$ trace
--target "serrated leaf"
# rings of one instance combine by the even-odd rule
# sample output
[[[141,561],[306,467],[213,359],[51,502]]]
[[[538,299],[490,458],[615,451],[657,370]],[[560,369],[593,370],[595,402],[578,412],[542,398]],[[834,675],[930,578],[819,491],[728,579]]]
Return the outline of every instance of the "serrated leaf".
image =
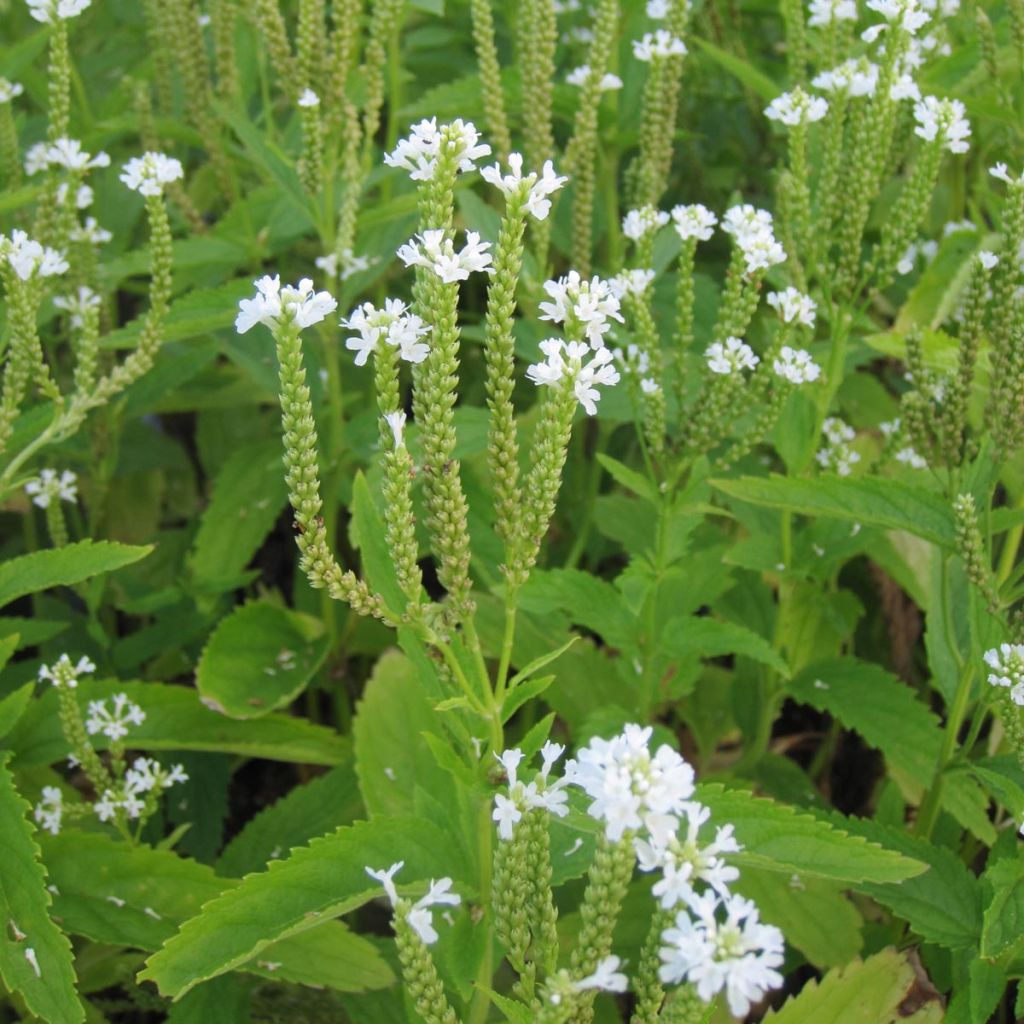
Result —
[[[991,865],[984,874],[984,882],[992,888],[992,897],[984,911],[980,950],[981,957],[991,960],[1007,956],[1019,956],[1024,946],[1024,861],[1016,858],[1004,858]]]
[[[810,665],[787,685],[787,692],[796,700],[832,715],[845,727],[856,732],[871,746],[881,750],[904,788],[910,783],[911,796],[916,799],[933,778],[942,739],[940,721],[925,703],[919,700],[912,689],[878,665],[851,658],[839,658]]]
[[[84,540],[58,548],[41,550],[0,563],[0,606],[6,605],[20,597],[54,587],[72,585],[97,575],[124,567],[140,560],[153,551],[152,546],[133,546],[107,541]]]
[[[385,867],[399,859],[405,861],[400,882],[409,883],[446,875],[459,881],[465,878],[465,866],[455,857],[447,836],[430,821],[407,818],[400,821],[381,818],[341,828],[292,853],[287,859],[273,862],[267,871],[246,877],[239,885],[209,902],[151,957],[139,979],[154,981],[163,994],[178,999],[197,984],[248,963],[277,941],[298,934],[345,913],[382,894],[380,886],[366,875],[366,866]]]
[[[581,638],[574,634],[558,648],[534,659],[513,676],[509,683],[510,690],[514,689],[521,683],[528,679],[538,671],[557,659],[574,645]]]
[[[733,857],[736,863],[786,873],[853,883],[878,882],[900,882],[914,877],[927,868],[925,863],[903,853],[833,827],[825,821],[773,800],[754,796],[745,790],[725,788],[718,784],[710,783],[697,786],[697,799],[711,809],[713,819],[732,823],[743,851]]]
[[[328,641],[318,620],[267,602],[253,602],[237,607],[220,622],[203,651],[196,672],[196,685],[205,703],[231,718],[244,719],[257,718],[288,704],[302,691],[322,663],[327,653]]]
[[[867,477],[848,479],[830,476],[815,478],[801,478],[772,475],[768,477],[747,477],[736,480],[711,480],[712,486],[733,497],[756,505],[789,510],[808,516],[823,516],[894,529],[900,529],[952,549],[957,541],[952,508],[937,494],[896,480]]]
[[[810,981],[797,996],[788,999],[780,1011],[768,1011],[764,1024],[939,1024],[943,1019],[943,1006],[939,994],[920,985],[917,972],[905,953],[887,949],[867,959],[830,971],[820,982]]]
[[[667,653],[677,657],[697,656],[704,657],[718,657],[730,655],[744,656],[768,666],[785,678],[790,674],[788,665],[764,638],[751,630],[737,624],[704,616],[699,617],[689,616],[671,620],[664,629],[661,640],[661,648]]]
[[[525,703],[541,695],[549,688],[556,678],[553,674],[528,680],[522,683],[510,692],[504,700],[501,711],[501,719],[503,723],[507,722]]]
[[[50,1024],[78,1024],[85,1020],[85,1011],[77,993],[70,942],[50,917],[51,895],[47,888],[47,878],[28,818],[30,807],[16,791],[6,755],[0,756],[0,834],[3,838],[3,869],[0,874],[0,976],[7,991],[20,994],[31,1013]]]
[[[654,484],[646,477],[615,459],[603,453],[598,453],[596,457],[601,466],[621,485],[638,496],[645,499],[653,504],[657,504],[657,492]]]
[[[360,471],[356,474],[353,486],[351,533],[354,546],[359,550],[364,574],[371,587],[383,597],[389,608],[400,611],[406,607],[407,599],[398,583],[386,538],[386,530],[383,518],[378,511],[364,474]]]
[[[89,683],[89,699],[101,699],[122,692],[143,708],[147,719],[130,733],[133,744],[146,751],[207,751],[301,763],[333,766],[344,761],[350,754],[348,743],[331,730],[288,715],[274,713],[246,722],[236,721],[203,706],[196,691],[188,687],[137,681],[102,680]],[[57,692],[51,688],[32,703],[6,741],[20,766],[47,765],[66,759],[69,749],[60,727]],[[108,743],[100,733],[92,741],[99,750]]]
[[[29,704],[35,688],[35,680],[24,685],[0,701],[0,739],[6,736],[14,727],[23,715]]]

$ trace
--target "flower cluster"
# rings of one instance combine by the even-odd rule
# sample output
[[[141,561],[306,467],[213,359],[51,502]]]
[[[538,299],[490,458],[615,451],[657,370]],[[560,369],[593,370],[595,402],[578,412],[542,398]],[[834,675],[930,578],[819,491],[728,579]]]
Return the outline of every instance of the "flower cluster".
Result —
[[[12,101],[15,98],[23,94],[25,88],[19,83],[13,82],[1,76],[0,77],[0,104],[5,104]]]
[[[92,808],[102,822],[111,821],[121,814],[130,821],[143,817],[147,810],[147,794],[157,794],[175,784],[187,782],[188,776],[181,764],[175,764],[169,771],[153,758],[138,757],[126,772],[117,787],[105,789]]]
[[[770,292],[767,296],[767,303],[776,310],[783,322],[788,323],[798,323],[810,328],[814,328],[816,317],[817,304],[811,297],[801,292],[792,285],[780,292]]]
[[[557,323],[580,325],[592,348],[599,349],[604,343],[604,336],[610,328],[610,319],[623,322],[618,298],[614,294],[610,283],[595,276],[589,280],[584,279],[575,271],[570,271],[568,275],[545,283],[544,288],[552,301],[540,303],[541,319]]]
[[[38,678],[42,681],[51,682],[54,687],[72,689],[78,686],[79,676],[95,673],[96,665],[86,656],[81,657],[76,663],[72,663],[68,655],[64,652],[54,664],[50,666],[42,665],[38,672]]]
[[[927,468],[927,460],[922,456],[912,446],[906,446],[896,451],[893,457],[896,461],[908,466],[913,469],[923,469]]]
[[[634,241],[639,241],[648,234],[656,231],[670,221],[670,215],[651,206],[647,206],[639,209],[630,210],[622,221],[622,233],[628,238]]]
[[[346,339],[346,347],[356,353],[355,362],[357,366],[365,365],[370,354],[376,350],[378,343],[382,341],[398,350],[399,358],[412,363],[421,363],[429,353],[429,346],[420,339],[431,331],[430,326],[425,324],[419,316],[408,311],[406,304],[400,300],[388,298],[380,310],[367,301],[354,309],[349,318],[340,320],[342,326],[359,333]]]
[[[441,905],[456,906],[461,903],[461,896],[451,891],[452,879],[447,877],[436,881],[431,880],[427,894],[411,906],[399,897],[394,882],[394,877],[405,864],[401,861],[391,865],[389,869],[374,869],[366,866],[366,873],[372,878],[381,883],[393,908],[405,910],[405,920],[427,946],[436,942],[439,936],[433,925],[431,907]]]
[[[568,812],[566,787],[568,780],[564,777],[549,783],[549,775],[554,765],[561,757],[565,749],[562,745],[549,741],[541,748],[542,766],[533,781],[525,784],[518,778],[518,769],[524,756],[521,750],[514,748],[495,755],[504,769],[508,782],[508,795],[496,794],[492,819],[496,822],[499,838],[505,841],[512,839],[515,826],[522,818],[524,812],[533,809],[542,810],[563,818]]]
[[[816,381],[820,377],[821,370],[806,350],[796,350],[789,346],[783,346],[779,351],[779,355],[773,362],[773,369],[776,375],[795,385]]]
[[[595,415],[600,394],[595,385],[610,386],[618,383],[620,376],[612,364],[614,358],[611,350],[602,346],[596,349],[591,360],[584,364],[584,358],[591,353],[591,348],[581,342],[565,342],[561,339],[551,338],[541,342],[539,347],[546,357],[544,361],[528,366],[527,377],[537,385],[554,385],[564,379],[571,380],[574,394],[588,415]]]
[[[454,242],[443,229],[431,229],[423,232],[398,249],[397,254],[407,266],[421,266],[432,271],[446,283],[453,283],[467,279],[472,272],[492,272],[492,258],[489,252],[490,243],[482,242],[478,233],[470,231],[466,232],[466,243],[462,250],[456,252]]]
[[[684,56],[688,52],[684,42],[667,30],[659,29],[652,33],[647,33],[639,40],[634,40],[632,45],[634,56],[643,63],[676,56]]]
[[[1024,644],[1002,643],[999,647],[988,650],[984,655],[984,660],[990,670],[987,679],[992,686],[1009,688],[1011,700],[1017,705],[1024,706]]]
[[[75,293],[65,296],[54,296],[53,301],[54,306],[67,314],[71,325],[75,327],[82,327],[90,313],[100,307],[101,303],[100,296],[87,286],[81,284]]]
[[[25,486],[25,493],[31,497],[33,504],[40,508],[48,508],[55,500],[73,503],[77,501],[77,476],[73,471],[65,470],[58,474],[56,470],[49,468],[43,468],[38,477],[28,481]]]
[[[593,972],[584,978],[574,980],[568,971],[562,970],[548,980],[546,987],[548,994],[548,1001],[553,1005],[558,1006],[576,994],[590,990],[618,993],[626,992],[628,985],[628,977],[618,969],[622,966],[620,958],[614,955],[610,955],[600,961]]]
[[[109,167],[111,161],[108,154],[101,151],[94,156],[83,150],[80,141],[62,136],[49,144],[41,143],[35,150],[32,161],[32,173],[53,166],[80,173],[95,168]]]
[[[612,292],[617,298],[621,299],[628,295],[633,296],[641,296],[648,290],[654,279],[655,273],[652,269],[632,268],[621,272],[609,281]]]
[[[146,717],[140,706],[129,700],[124,692],[113,695],[109,709],[106,699],[93,700],[88,703],[88,714],[84,724],[90,736],[101,733],[114,743],[121,740],[128,734],[130,726],[140,726]]]
[[[823,469],[835,471],[839,476],[849,476],[853,465],[859,462],[861,457],[850,445],[856,435],[853,428],[838,418],[830,417],[825,420],[822,429],[826,444],[816,454],[816,460]]]
[[[926,96],[914,106],[914,117],[917,124],[914,130],[916,135],[928,142],[938,139],[951,153],[960,154],[967,152],[971,130],[963,103],[955,99],[941,99],[934,96]]]
[[[92,0],[27,0],[30,15],[36,20],[43,23],[53,24],[60,20],[66,20],[77,16],[90,6]]]
[[[706,241],[710,239],[714,228],[718,222],[717,216],[701,204],[678,205],[670,212],[676,231],[683,240],[694,238],[700,241]]]
[[[728,209],[722,220],[722,230],[732,235],[743,256],[748,275],[786,261],[786,254],[782,246],[774,237],[772,215],[765,210],[756,208],[749,204],[742,204]]]
[[[151,151],[132,159],[124,166],[120,179],[127,187],[147,197],[162,196],[165,186],[181,179],[184,173],[182,165],[178,160],[161,153]]]
[[[821,120],[828,113],[828,102],[821,97],[811,95],[798,86],[790,92],[784,93],[773,99],[764,112],[766,117],[788,126],[804,125]]]
[[[592,73],[591,66],[583,64],[571,71],[566,78],[566,83],[579,87],[584,86]],[[609,71],[603,75],[599,87],[600,91],[613,91],[621,89],[623,85],[622,79]]]
[[[1017,178],[1013,178],[1008,172],[1008,168],[1006,162],[997,162],[989,171],[991,176],[1009,185],[1016,186],[1024,185],[1024,173],[1021,173]]]
[[[49,832],[53,835],[57,835],[61,827],[64,811],[63,794],[59,788],[52,786],[44,786],[41,792],[41,799],[36,805],[33,812],[34,819],[44,830]]]
[[[617,348],[612,351],[615,359],[627,373],[640,378],[640,387],[642,392],[649,395],[658,392],[660,388],[656,381],[651,377],[647,376],[650,370],[650,356],[635,343],[629,343],[625,350]]]
[[[311,278],[302,279],[296,287],[281,287],[280,277],[267,275],[253,282],[258,292],[254,298],[240,300],[234,327],[238,333],[244,334],[259,322],[274,330],[283,323],[293,323],[301,329],[306,328],[320,322],[336,309],[337,302],[327,291],[315,292]]]
[[[867,7],[884,17],[890,26],[900,28],[913,35],[930,20],[930,15],[919,7],[918,0],[867,0]],[[876,25],[865,31],[861,37],[871,44],[887,26]]]
[[[741,373],[745,369],[753,370],[759,363],[759,358],[748,345],[738,338],[729,336],[724,343],[714,342],[706,349],[705,354],[708,368],[711,372],[719,375],[728,376]]]
[[[826,27],[836,22],[857,20],[857,8],[855,0],[811,0],[808,6],[809,12],[808,25],[812,27]]]
[[[533,172],[524,176],[522,172],[523,156],[518,153],[511,153],[507,159],[511,173],[502,176],[500,163],[482,169],[481,174],[484,179],[502,191],[505,196],[522,195],[522,209],[538,220],[546,220],[552,205],[548,197],[559,191],[569,178],[555,174],[552,161],[546,161],[540,174]]]
[[[490,145],[480,142],[479,132],[472,123],[456,120],[439,128],[435,117],[412,126],[410,136],[399,141],[395,149],[383,158],[388,166],[409,170],[412,181],[428,181],[433,179],[442,147],[446,147],[462,172],[475,170],[475,161],[491,153]]]
[[[5,258],[20,280],[27,281],[35,277],[48,277],[61,275],[67,272],[69,266],[63,254],[32,239],[22,229],[14,229],[9,237],[0,235],[0,258]]]
[[[855,97],[871,96],[876,92],[879,76],[879,66],[863,57],[859,59],[850,59],[832,69],[821,72],[812,80],[812,84],[823,91],[840,93]]]

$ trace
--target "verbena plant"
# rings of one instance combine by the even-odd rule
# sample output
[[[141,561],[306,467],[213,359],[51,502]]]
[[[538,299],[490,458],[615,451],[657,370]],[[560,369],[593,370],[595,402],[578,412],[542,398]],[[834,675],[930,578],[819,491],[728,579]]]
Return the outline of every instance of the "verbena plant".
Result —
[[[464,1022],[984,1022],[1022,1015],[1024,865],[1016,829],[1024,814],[1021,442],[1024,429],[1024,148],[1019,137],[1024,6],[890,0],[718,4],[350,0],[13,1],[0,5],[1,282],[0,489],[6,533],[0,576],[0,812],[5,850],[0,978],[7,1017],[51,1022],[312,1020]]]

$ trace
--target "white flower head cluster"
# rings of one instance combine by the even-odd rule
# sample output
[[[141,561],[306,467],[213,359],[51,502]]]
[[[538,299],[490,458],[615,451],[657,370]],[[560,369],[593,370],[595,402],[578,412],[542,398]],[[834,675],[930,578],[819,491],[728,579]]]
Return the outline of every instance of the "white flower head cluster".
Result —
[[[764,112],[766,117],[788,126],[804,125],[816,122],[824,118],[828,111],[828,103],[824,98],[810,94],[798,86],[791,91],[781,94],[772,100]]]
[[[910,244],[901,257],[896,266],[897,272],[902,275],[907,275],[913,271],[919,259],[923,259],[925,263],[930,263],[938,252],[938,242],[934,240],[922,240]]]
[[[53,305],[67,314],[71,325],[77,328],[82,327],[91,311],[99,309],[101,302],[99,295],[87,286],[82,285],[71,295],[53,297]],[[72,481],[76,478],[72,472]]]
[[[0,104],[5,104],[12,101],[15,98],[23,94],[24,90],[23,86],[19,83],[13,82],[1,76],[0,77]]]
[[[980,250],[977,255],[978,260],[985,271],[992,271],[999,262],[999,256],[988,250]]]
[[[0,258],[5,258],[20,280],[28,281],[36,277],[48,277],[62,275],[69,269],[69,265],[61,252],[45,246],[30,238],[22,229],[14,229],[9,237],[0,234]]]
[[[165,186],[181,179],[184,175],[182,164],[176,159],[160,153],[150,151],[139,157],[133,158],[124,166],[120,179],[128,188],[148,197],[160,196],[164,190]]]
[[[926,459],[922,456],[911,446],[906,446],[894,453],[894,459],[902,464],[906,465],[913,469],[926,469],[928,464]]]
[[[493,272],[492,258],[489,252],[490,243],[482,242],[477,232],[467,231],[465,247],[457,253],[452,239],[448,237],[443,229],[429,229],[416,236],[397,250],[397,255],[408,266],[421,266],[432,271],[446,283],[453,283],[468,279],[471,272]]]
[[[864,57],[857,59],[850,59],[832,69],[821,72],[812,81],[812,85],[826,92],[842,93],[854,97],[872,96],[876,91],[879,75],[879,66]]]
[[[910,100],[921,101],[921,90],[910,72],[902,72],[893,82],[890,89],[890,97],[895,101]]]
[[[490,154],[490,146],[481,142],[479,133],[473,124],[459,119],[439,127],[435,117],[412,126],[410,136],[399,141],[395,149],[384,156],[384,161],[388,166],[408,170],[413,181],[428,181],[433,179],[442,152],[455,161],[460,171],[469,172],[475,169],[477,160]]]
[[[244,334],[259,322],[273,330],[283,323],[293,323],[301,329],[306,328],[322,321],[337,308],[337,301],[327,291],[315,292],[311,278],[302,279],[296,287],[286,286],[282,288],[279,275],[267,275],[253,282],[258,292],[254,298],[241,300],[235,322],[236,332]]]
[[[963,103],[955,99],[941,99],[934,96],[926,96],[914,106],[914,117],[917,124],[914,130],[916,135],[928,142],[937,140],[952,153],[960,154],[968,152],[971,129]]]
[[[603,347],[605,335],[611,327],[610,319],[623,322],[619,300],[615,295],[608,281],[595,276],[589,280],[584,279],[575,271],[570,271],[568,275],[545,283],[544,289],[552,300],[540,303],[541,319],[553,322],[580,325],[592,348],[597,349]]]
[[[660,978],[665,984],[691,983],[702,1000],[709,1002],[723,990],[730,1010],[737,1018],[745,1018],[752,1005],[760,1001],[766,992],[782,985],[784,979],[777,969],[783,964],[784,940],[779,928],[761,923],[755,903],[736,895],[721,898],[712,891],[691,899],[688,910],[679,911],[673,927],[666,929],[662,936]]]
[[[1019,706],[1024,706],[1024,644],[1002,643],[999,647],[988,650],[984,655],[985,662],[990,669],[987,680],[993,686],[1009,688],[1011,700]]]
[[[568,813],[566,788],[568,781],[565,777],[549,782],[550,771],[566,750],[563,745],[549,741],[541,748],[542,766],[533,781],[525,784],[519,779],[518,770],[524,756],[518,748],[509,749],[495,756],[504,769],[508,782],[508,794],[496,794],[492,819],[496,822],[499,838],[504,841],[512,840],[516,825],[528,810],[540,810],[563,818]]]
[[[297,104],[300,108],[309,109],[314,109],[320,107],[320,99],[315,91],[307,87],[298,98]]]
[[[700,241],[706,241],[710,239],[718,222],[717,216],[701,204],[691,204],[689,205],[678,205],[672,209],[671,215],[676,231],[683,240],[694,238]]]
[[[387,298],[382,309],[378,309],[369,302],[364,303],[354,309],[349,318],[340,320],[341,326],[359,333],[346,339],[346,348],[356,353],[354,362],[358,366],[365,365],[370,354],[376,350],[378,344],[382,341],[398,350],[399,358],[412,363],[421,363],[429,353],[429,346],[421,340],[432,329],[418,316],[410,312],[404,302],[398,299]]]
[[[1024,185],[1024,171],[1018,177],[1014,178],[1009,174],[1006,162],[997,162],[989,171],[991,176],[1011,186],[1019,186]]]
[[[56,836],[59,832],[61,827],[63,815],[63,795],[60,789],[54,786],[46,786],[42,788],[40,801],[36,804],[33,814],[35,820],[41,828]]]
[[[141,726],[146,716],[140,706],[129,700],[124,692],[112,696],[109,709],[106,699],[89,701],[85,724],[87,732],[91,735],[100,733],[115,743],[127,736],[131,726]]]
[[[813,382],[819,378],[821,371],[819,366],[813,360],[809,352],[801,349],[794,349],[789,346],[783,346],[773,364],[773,369],[776,375],[793,384],[797,385]]]
[[[661,227],[669,223],[670,217],[667,212],[661,211],[652,206],[646,206],[638,209],[630,210],[624,218],[622,224],[623,235],[634,241],[639,241],[648,234],[655,232]]]
[[[42,167],[55,166],[76,172],[83,172],[91,169],[109,167],[111,162],[109,155],[102,151],[94,155],[83,150],[81,142],[73,138],[62,137],[49,144],[46,144],[44,149],[38,152],[36,169],[41,169],[37,163],[41,163]]]
[[[663,743],[652,756],[649,746],[653,729],[631,724],[609,741],[596,737],[578,753],[577,759],[566,764],[566,775],[572,784],[582,789],[592,800],[587,812],[603,824],[607,839],[616,843],[628,830],[658,846],[665,846],[678,828],[680,817],[686,813],[687,804],[694,792],[694,770],[677,752]]]
[[[540,174],[533,172],[526,175],[522,173],[523,158],[521,154],[513,152],[508,157],[510,173],[502,176],[500,163],[481,169],[481,176],[491,184],[500,189],[507,198],[516,195],[522,195],[522,209],[539,221],[546,219],[551,209],[551,201],[549,197],[561,189],[568,180],[566,176],[557,176],[551,160],[546,161]]]
[[[890,27],[899,28],[912,36],[930,20],[930,14],[923,10],[917,0],[867,0],[867,7],[886,18],[886,24],[877,24],[870,27],[861,34],[861,38],[869,44],[873,43],[884,30]]]
[[[830,417],[825,420],[822,428],[826,443],[816,454],[816,461],[824,470],[831,470],[844,477],[850,475],[853,465],[859,462],[861,457],[859,453],[852,449],[851,442],[857,437],[854,429],[839,418]]]
[[[698,895],[696,884],[702,883],[724,897],[729,896],[729,885],[739,877],[739,870],[724,860],[724,855],[739,852],[742,848],[735,838],[732,825],[718,826],[713,841],[701,843],[700,833],[711,817],[710,809],[695,801],[689,801],[682,810],[686,825],[685,835],[671,834],[664,843],[657,843],[645,838],[638,838],[635,843],[639,869],[645,872],[660,871],[663,875],[655,884],[652,893],[666,911],[685,904]]]
[[[676,56],[684,56],[688,52],[685,43],[666,29],[659,29],[652,33],[647,33],[639,40],[634,40],[632,45],[634,56],[642,62],[649,62]]]
[[[53,686],[58,688],[65,687],[69,689],[77,688],[79,676],[95,673],[96,665],[86,656],[81,657],[77,663],[73,663],[65,652],[52,666],[42,665],[38,672],[38,678],[42,681],[50,681]]]
[[[344,248],[340,254],[333,252],[315,259],[314,263],[316,267],[324,272],[327,277],[333,280],[337,278],[344,282],[356,274],[371,269],[379,260],[375,258],[355,255],[351,248]]]
[[[43,468],[38,476],[25,484],[25,493],[31,497],[33,504],[40,508],[47,508],[55,501],[77,502],[77,476],[72,470],[65,470],[59,473],[51,468]]]
[[[808,25],[812,27],[825,27],[841,21],[856,21],[858,14],[855,0],[810,0],[808,7],[809,12]]]
[[[547,1001],[556,1007],[580,992],[591,990],[613,993],[624,993],[628,987],[628,977],[618,969],[623,965],[620,958],[614,955],[610,955],[599,962],[592,974],[577,980],[572,979],[568,971],[563,969],[548,979],[545,986],[547,993]]]
[[[798,323],[813,329],[815,324],[817,304],[811,297],[801,292],[792,285],[780,292],[770,292],[767,296],[767,302],[779,315],[784,323]]]
[[[431,907],[440,905],[455,906],[461,904],[461,896],[451,891],[452,878],[444,878],[430,882],[428,892],[419,900],[410,906],[398,896],[393,878],[404,865],[403,861],[393,864],[387,869],[379,869],[365,868],[367,875],[381,883],[393,908],[398,909],[401,902],[406,912],[406,921],[426,945],[432,945],[440,937],[433,925]]]
[[[145,795],[151,792],[157,792],[187,781],[189,777],[181,764],[175,764],[169,771],[154,759],[139,756],[126,772],[118,789],[106,789],[92,807],[101,822],[111,821],[121,812],[129,821],[139,818],[146,809]]]
[[[753,370],[760,362],[759,358],[747,344],[737,337],[727,337],[724,343],[715,341],[704,351],[708,369],[713,373],[724,376],[739,374],[746,369]]]
[[[571,381],[573,393],[588,415],[596,414],[598,401],[602,395],[597,389],[597,385],[612,386],[620,381],[620,375],[612,364],[614,358],[611,350],[602,346],[593,351],[593,357],[584,364],[585,357],[591,354],[591,347],[581,342],[566,342],[557,338],[550,338],[541,342],[539,347],[546,357],[544,361],[529,365],[526,376],[537,385],[553,386],[564,379]]]
[[[54,24],[59,20],[66,20],[78,16],[91,5],[91,0],[27,0],[30,15],[36,20],[43,23]]]
[[[583,64],[572,70],[566,77],[566,83],[578,87],[583,87],[591,76],[592,70],[588,64]],[[607,72],[602,77],[599,87],[600,92],[620,90],[623,86],[622,79],[613,73]]]
[[[95,217],[90,216],[85,219],[84,223],[72,227],[69,233],[69,237],[72,242],[97,246],[110,242],[113,237],[111,232],[101,227]]]
[[[772,215],[765,210],[756,208],[749,204],[741,204],[728,209],[722,219],[722,230],[733,236],[743,255],[748,275],[786,261],[786,254],[782,246],[774,237]]]
[[[642,296],[650,288],[655,276],[654,269],[632,268],[623,271],[608,281],[614,295],[621,300],[627,296]]]
[[[668,16],[670,8],[669,0],[648,0],[646,7],[646,13],[647,17],[653,20],[662,20]]]
[[[61,182],[58,186],[56,193],[57,203],[61,206],[66,206],[70,198],[76,208],[80,210],[85,209],[92,205],[94,198],[94,192],[88,185],[80,184],[75,190],[71,197],[69,182]]]

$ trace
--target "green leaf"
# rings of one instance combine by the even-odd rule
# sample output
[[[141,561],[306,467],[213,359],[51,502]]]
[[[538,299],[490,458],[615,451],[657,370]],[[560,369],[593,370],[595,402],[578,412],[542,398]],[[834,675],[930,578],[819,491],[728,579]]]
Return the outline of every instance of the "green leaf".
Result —
[[[405,861],[400,881],[405,884],[445,875],[462,880],[466,868],[454,857],[448,837],[430,821],[408,818],[398,821],[382,818],[339,829],[292,853],[287,859],[273,862],[265,873],[250,875],[237,886],[209,902],[149,959],[139,979],[154,981],[163,994],[178,999],[197,984],[237,968],[261,955],[272,944],[355,909],[381,893],[380,886],[366,875],[366,867],[385,867],[399,859]]]
[[[85,1020],[85,1011],[77,993],[70,943],[50,917],[51,895],[47,888],[47,876],[39,859],[40,852],[27,816],[30,808],[17,792],[7,765],[8,755],[0,756],[0,834],[3,838],[3,869],[0,873],[0,976],[7,991],[20,994],[30,1012],[49,1024],[78,1024]]]
[[[957,540],[952,510],[938,494],[894,480],[868,477],[847,479],[837,477],[795,478],[772,475],[766,478],[747,477],[736,480],[711,480],[712,486],[731,496],[756,505],[789,510],[805,515],[830,517],[893,529],[901,529],[949,548],[954,548]]]
[[[20,638],[19,634],[15,633],[10,635],[0,638],[0,672],[5,667],[14,653],[18,650],[20,642]]]
[[[23,715],[29,704],[35,688],[35,680],[27,683],[0,701],[0,739],[7,735],[14,727]]]
[[[71,585],[102,573],[115,570],[138,561],[146,556],[153,550],[152,546],[131,546],[113,542],[85,540],[59,548],[42,550],[18,557],[0,564],[0,606],[6,605],[20,597],[54,587]]]
[[[502,704],[501,719],[503,723],[507,722],[524,704],[544,693],[556,679],[555,674],[527,680],[519,685],[509,692]]]
[[[193,573],[198,582],[208,585],[233,578],[246,567],[270,531],[287,501],[287,490],[282,469],[280,441],[259,441],[240,448],[227,459],[217,476],[211,501],[202,515],[189,561]]]
[[[601,466],[621,485],[636,495],[645,499],[653,504],[657,503],[658,495],[654,484],[646,477],[606,454],[598,453],[596,457]]]
[[[356,819],[361,814],[362,804],[353,764],[347,761],[307,783],[295,787],[283,797],[252,818],[228,844],[215,865],[219,874],[240,877],[251,872],[264,870],[270,861],[278,859],[289,851]]]
[[[907,953],[886,949],[864,961],[858,961],[831,971],[819,982],[810,980],[796,997],[789,998],[780,1011],[770,1011],[764,1018],[765,1024],[942,1024],[944,1007],[938,993],[921,987],[916,970]]]
[[[240,719],[257,718],[288,704],[302,691],[322,663],[327,653],[328,643],[320,621],[267,602],[253,602],[238,607],[220,622],[202,653],[196,672],[196,684],[205,704],[230,717]]]
[[[384,598],[386,604],[392,609],[400,611],[406,607],[407,599],[398,583],[386,538],[386,528],[382,517],[375,503],[364,475],[360,470],[356,474],[353,486],[351,532],[353,544],[359,550],[364,574],[371,587]]]
[[[743,84],[759,95],[763,100],[768,101],[777,96],[782,90],[774,81],[747,61],[714,45],[705,39],[693,35],[693,40],[715,61],[727,71],[733,75]]]
[[[509,683],[509,689],[513,690],[523,682],[528,679],[538,671],[557,659],[574,645],[581,638],[576,635],[571,635],[568,640],[556,649],[534,659],[512,677]]]
[[[980,950],[981,956],[989,960],[1000,958],[1007,960],[1020,956],[1024,948],[1024,860],[1017,858],[1004,858],[991,865],[984,874],[984,882],[993,889],[993,896],[984,911]]]
[[[635,644],[634,636],[636,619],[619,590],[608,581],[579,570],[536,570],[521,591],[521,604],[524,609],[543,616],[555,609],[565,609],[573,622],[591,629],[603,637],[609,645],[630,650]]]
[[[200,912],[203,905],[243,884],[234,879],[218,878],[210,867],[168,851],[124,843],[103,835],[68,830],[45,841],[44,856],[57,890],[54,907],[68,930],[100,943],[133,946],[150,952],[173,936],[182,922]],[[336,921],[326,921],[312,930],[284,939],[265,948],[260,960],[238,965],[241,969],[279,980],[326,986],[346,992],[388,986],[394,977],[374,946]]]
[[[208,751],[308,764],[333,765],[341,763],[349,756],[349,745],[333,731],[284,714],[269,714],[257,720],[237,721],[216,713],[202,704],[196,691],[188,687],[148,682],[105,680],[88,683],[89,699],[101,699],[123,692],[146,712],[145,722],[131,731],[132,743],[147,751]],[[67,758],[68,745],[61,730],[58,709],[58,694],[51,688],[30,706],[8,738],[7,744],[13,751],[19,766],[48,765]],[[104,748],[107,741],[100,734],[92,739],[97,748]]]
[[[913,800],[932,782],[942,739],[940,721],[927,705],[916,696],[913,689],[878,665],[851,658],[839,658],[810,665],[787,685],[787,691],[794,699],[830,714],[846,727],[858,733],[869,745],[882,751],[894,772],[896,780]]]
[[[751,630],[737,624],[702,616],[698,617],[682,617],[671,620],[665,628],[660,642],[662,650],[676,657],[698,656],[708,658],[736,655],[744,656],[770,667],[784,678],[788,678],[790,674],[787,664],[764,638]]]
[[[733,858],[741,868],[746,865],[789,874],[854,883],[890,883],[912,878],[925,870],[926,865],[915,858],[831,826],[828,822],[772,800],[753,796],[745,790],[726,788],[711,782],[697,786],[697,799],[711,809],[713,819],[731,822],[744,851]]]

